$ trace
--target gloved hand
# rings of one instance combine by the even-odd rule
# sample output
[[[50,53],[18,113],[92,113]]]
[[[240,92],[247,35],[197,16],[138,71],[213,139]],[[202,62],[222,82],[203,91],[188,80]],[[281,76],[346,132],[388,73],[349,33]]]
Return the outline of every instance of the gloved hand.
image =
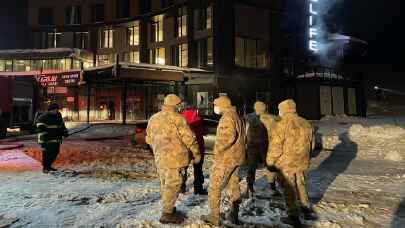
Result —
[[[194,156],[193,160],[192,161],[193,164],[197,164],[200,163],[201,159],[201,155],[197,155],[199,156]]]
[[[268,165],[268,170],[271,172],[277,172],[280,170],[276,169],[278,168],[273,165],[269,166]]]

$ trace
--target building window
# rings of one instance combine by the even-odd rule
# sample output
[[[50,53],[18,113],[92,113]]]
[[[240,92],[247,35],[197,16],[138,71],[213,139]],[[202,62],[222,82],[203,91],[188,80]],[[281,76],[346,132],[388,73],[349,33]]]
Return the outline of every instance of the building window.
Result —
[[[47,42],[48,40],[47,45],[48,43],[47,47],[50,48],[55,48],[60,47],[60,43],[62,35],[62,33],[54,32],[50,33],[48,33]]]
[[[212,27],[212,21],[213,23],[212,17],[213,13],[212,6],[209,6],[202,8],[199,10],[198,29],[201,30],[211,29]]]
[[[135,46],[139,45],[139,22],[135,22],[137,23],[135,25],[128,28],[127,31],[127,41],[129,46]]]
[[[81,24],[81,10],[80,6],[67,6],[66,9],[65,19],[65,23],[68,25],[76,25]]]
[[[13,71],[13,61],[11,60],[0,60],[0,72],[9,72]]]
[[[113,30],[111,29],[101,29],[99,33],[99,48],[113,48]]]
[[[267,53],[267,48],[264,41],[256,39],[253,39],[237,37],[235,39],[235,65],[244,67],[253,68],[269,68],[268,58]]]
[[[165,65],[165,48],[157,48],[155,49],[151,49],[150,52],[150,63],[152,64],[156,64]]]
[[[172,65],[178,66],[181,67],[187,67],[188,65],[188,45],[189,44],[185,43],[183,44],[172,46],[171,51],[171,55]]]
[[[187,35],[187,9],[186,7],[182,7],[178,9],[178,12],[176,22],[176,28],[175,28],[177,38],[178,37],[182,37]]]
[[[111,64],[114,62],[114,55],[112,54],[108,54],[110,55],[97,55],[97,66],[99,66]]]
[[[213,41],[212,37],[210,37],[206,39],[199,40],[197,46],[198,44],[198,65],[199,67],[203,67],[212,66],[213,64]]]
[[[88,47],[88,32],[76,32],[75,35],[75,48],[83,49],[87,49]]]
[[[140,58],[139,51],[135,51],[131,52],[128,52],[124,53],[124,62],[136,63],[140,63]]]
[[[30,60],[14,60],[13,67],[13,71],[18,72],[31,71],[31,67]]]
[[[43,64],[43,69],[46,70],[67,70],[71,69],[71,59],[50,59],[46,60],[42,60]]]
[[[130,7],[130,3],[129,0],[116,0],[117,2],[117,18],[128,18],[129,16]]]
[[[151,41],[154,42],[159,42],[163,41],[163,20],[164,16],[162,15],[158,15],[154,17],[153,16],[151,23]]]
[[[38,21],[40,25],[53,25],[54,23],[54,21],[53,8],[39,8],[39,13],[38,11],[39,16]]]
[[[103,22],[104,20],[105,11],[105,7],[104,0],[96,0],[96,3],[94,5],[93,17],[93,21],[97,23],[98,22]]]

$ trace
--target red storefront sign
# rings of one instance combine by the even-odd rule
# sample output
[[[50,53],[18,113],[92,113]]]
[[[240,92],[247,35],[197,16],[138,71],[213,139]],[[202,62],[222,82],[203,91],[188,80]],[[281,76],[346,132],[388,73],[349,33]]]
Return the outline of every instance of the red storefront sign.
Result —
[[[78,84],[80,80],[80,76],[81,72],[77,71],[78,72],[68,72],[58,73],[44,74],[37,76],[37,80],[42,86],[47,87],[54,87],[58,86],[62,87],[73,86],[79,85]]]

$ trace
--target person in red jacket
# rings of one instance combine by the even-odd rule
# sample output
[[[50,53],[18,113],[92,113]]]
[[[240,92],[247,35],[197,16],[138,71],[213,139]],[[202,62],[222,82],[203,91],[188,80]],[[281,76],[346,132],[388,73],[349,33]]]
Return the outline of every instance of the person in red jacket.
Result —
[[[201,195],[207,195],[207,190],[203,188],[204,179],[203,170],[204,154],[205,148],[203,135],[204,136],[208,134],[208,127],[204,124],[204,120],[199,116],[197,110],[191,106],[187,106],[181,113],[185,118],[192,131],[195,133],[201,154],[201,161],[197,164],[193,164],[194,172],[194,193]],[[184,180],[182,191],[186,193],[186,186],[185,184],[186,180]]]

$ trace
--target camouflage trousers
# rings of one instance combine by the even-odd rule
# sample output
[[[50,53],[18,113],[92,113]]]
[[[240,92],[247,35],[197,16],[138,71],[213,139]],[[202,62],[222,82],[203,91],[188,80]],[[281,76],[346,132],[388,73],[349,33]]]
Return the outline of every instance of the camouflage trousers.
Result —
[[[266,160],[266,153],[265,148],[264,146],[256,145],[248,145],[247,152],[247,166],[248,170],[247,178],[247,182],[249,190],[253,191],[253,186],[255,181],[256,171],[261,164],[265,164]],[[266,177],[270,184],[271,183],[275,183],[277,177],[277,173],[271,172],[267,170],[265,174]]]
[[[239,184],[240,180],[239,174],[240,166],[235,167],[231,167],[221,164],[215,163],[212,168],[212,172],[209,180],[208,197],[208,204],[210,209],[210,213],[214,218],[219,218],[220,214],[221,192],[226,187],[229,196],[232,203],[237,203],[241,201],[241,196]]]
[[[158,172],[160,180],[160,188],[161,200],[161,204],[163,208],[163,213],[172,214],[179,194],[181,190],[182,183],[185,175],[186,175],[186,168],[158,168]]]
[[[309,207],[310,203],[308,197],[305,187],[305,172],[287,173],[282,172],[280,176],[282,187],[283,185],[284,192],[286,199],[287,210],[289,215],[298,216],[300,211],[300,208],[305,207]]]

